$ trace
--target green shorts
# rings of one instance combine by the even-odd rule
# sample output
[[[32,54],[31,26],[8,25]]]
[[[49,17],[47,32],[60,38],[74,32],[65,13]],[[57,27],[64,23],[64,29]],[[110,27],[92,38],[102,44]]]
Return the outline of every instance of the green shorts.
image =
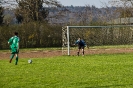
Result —
[[[19,52],[20,51],[16,48],[11,48],[11,53],[14,54],[18,54]]]

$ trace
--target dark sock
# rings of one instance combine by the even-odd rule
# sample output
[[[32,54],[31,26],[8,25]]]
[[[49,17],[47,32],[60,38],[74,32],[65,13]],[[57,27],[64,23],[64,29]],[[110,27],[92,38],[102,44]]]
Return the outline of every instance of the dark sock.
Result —
[[[78,57],[79,56],[79,52],[77,52]]]
[[[13,62],[12,61],[12,59],[10,59],[9,63]]]
[[[17,55],[15,65],[17,65],[18,61],[18,57]]]

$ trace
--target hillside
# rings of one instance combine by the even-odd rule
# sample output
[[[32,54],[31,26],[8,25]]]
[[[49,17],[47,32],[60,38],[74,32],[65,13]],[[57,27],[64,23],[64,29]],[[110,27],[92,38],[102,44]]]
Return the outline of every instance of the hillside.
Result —
[[[61,25],[70,25],[74,24],[72,25],[79,24],[83,25],[90,24],[92,22],[97,22],[95,21],[103,22],[107,22],[111,20],[112,19],[117,18],[117,15],[114,16],[114,13],[115,7],[105,8],[97,8],[94,6],[63,6],[65,7],[57,8],[46,8],[49,10],[49,14],[47,18],[47,19],[50,24]],[[13,19],[12,19],[11,23],[17,23],[15,22],[16,20],[15,21],[14,10],[16,9],[5,9],[4,13],[5,17],[6,15],[10,15]]]

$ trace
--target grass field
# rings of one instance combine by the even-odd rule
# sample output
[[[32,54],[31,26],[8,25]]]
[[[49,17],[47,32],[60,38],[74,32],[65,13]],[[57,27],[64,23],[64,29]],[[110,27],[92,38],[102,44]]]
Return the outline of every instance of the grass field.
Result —
[[[107,49],[116,48],[114,49],[120,48],[118,49],[123,48],[133,48],[133,47],[132,43],[131,45],[114,45],[110,46],[112,45],[104,46],[106,45],[102,46],[91,46],[88,48],[93,49]],[[53,47],[54,48],[50,47],[48,48],[31,48],[29,49],[25,48],[21,49],[20,48],[21,52],[32,51],[42,51],[55,50],[62,50],[62,47],[55,47],[57,48]],[[8,49],[4,50],[0,50],[0,52],[10,52],[10,50]],[[77,49],[76,45],[75,47],[71,47],[70,49]],[[66,46],[66,48],[67,48],[67,47]]]
[[[7,59],[3,60],[0,60],[0,88],[133,88],[133,56],[132,52],[127,54],[108,54],[90,55],[82,57],[83,56],[63,56],[47,58],[32,58],[33,62],[32,64],[28,64],[28,58],[19,59],[19,61],[18,65],[14,65],[15,60],[14,59],[12,63],[9,63]]]

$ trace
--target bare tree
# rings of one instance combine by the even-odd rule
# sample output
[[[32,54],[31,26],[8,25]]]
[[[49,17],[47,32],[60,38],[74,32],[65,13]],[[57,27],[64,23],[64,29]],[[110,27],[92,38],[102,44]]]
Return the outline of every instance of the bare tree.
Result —
[[[133,10],[133,0],[110,0],[110,4],[115,7],[116,7],[115,13],[118,15],[118,19],[119,17],[121,22],[121,18],[124,19],[124,24],[130,23],[129,22],[130,17],[133,17],[133,12],[132,14]],[[126,19],[127,18],[129,19]]]
[[[48,15],[49,11],[48,7],[58,7],[62,5],[57,1],[55,0],[16,0],[16,1],[18,4],[18,8],[16,10],[16,17],[20,18],[24,18],[23,19],[24,22],[37,21],[44,21]]]

